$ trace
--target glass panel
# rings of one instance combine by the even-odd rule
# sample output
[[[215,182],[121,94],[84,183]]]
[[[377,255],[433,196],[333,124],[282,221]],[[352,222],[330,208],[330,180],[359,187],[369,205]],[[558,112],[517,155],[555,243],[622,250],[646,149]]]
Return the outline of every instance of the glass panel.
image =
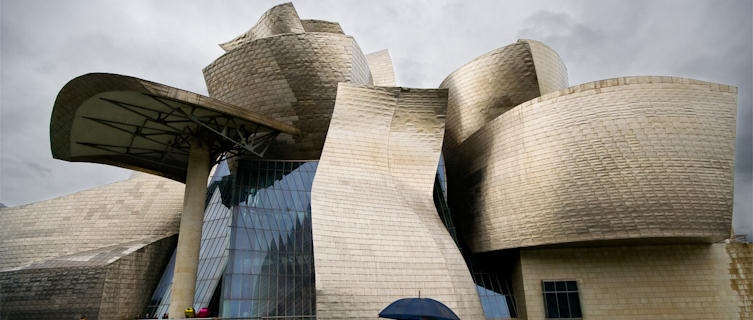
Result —
[[[557,301],[559,309],[560,315],[560,316],[564,318],[568,318],[571,317],[570,314],[569,305],[567,295],[567,293],[557,293]]]
[[[552,293],[545,293],[544,296],[547,313],[547,317],[550,318],[556,318],[560,317],[560,314],[559,314],[557,305],[556,294]]]
[[[569,307],[570,307],[571,317],[573,317],[577,318],[582,317],[582,313],[581,311],[579,297],[577,292],[572,292],[574,293],[568,293]]]
[[[577,282],[575,281],[567,281],[567,290],[570,291],[577,291]]]
[[[554,282],[548,281],[543,281],[544,291],[548,292],[553,291],[555,291],[555,287]]]
[[[558,291],[565,291],[567,290],[566,286],[566,282],[564,281],[556,281],[555,283],[557,292]]]
[[[227,310],[236,310],[226,316],[261,317],[279,316],[296,318],[314,316],[313,306],[315,297],[311,236],[310,204],[310,188],[316,163],[300,163],[276,161],[258,161],[240,160],[234,173],[237,180],[256,188],[238,188],[239,184],[231,185],[239,200],[256,197],[257,201],[239,201],[233,206],[243,213],[242,218],[234,217],[231,223],[233,237],[230,260],[232,268],[228,268],[225,279],[232,279],[231,290],[223,290],[223,301],[240,301],[235,307],[231,304]]]

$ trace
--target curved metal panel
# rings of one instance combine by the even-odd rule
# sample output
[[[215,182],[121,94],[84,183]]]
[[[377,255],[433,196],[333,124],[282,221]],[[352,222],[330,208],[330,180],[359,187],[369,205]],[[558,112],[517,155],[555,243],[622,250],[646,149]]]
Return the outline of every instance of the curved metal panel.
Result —
[[[83,191],[62,197],[18,207],[0,209],[0,234],[4,235],[0,243],[0,272],[24,267],[56,258],[118,245],[125,243],[143,241],[173,235],[177,233],[184,186],[180,183],[151,175],[138,173],[131,179]],[[101,264],[101,254],[81,254],[81,257],[70,260],[82,265]]]
[[[528,40],[519,40],[518,42],[492,51],[480,56],[454,71],[438,87],[449,89],[447,123],[444,151],[449,152],[489,121],[519,104],[539,96],[544,92],[567,88],[567,76],[564,64],[556,53],[541,43]]]
[[[298,129],[278,121],[215,99],[141,79],[115,74],[93,73],[74,78],[60,90],[54,105],[50,125],[50,140],[53,157],[65,161],[103,163],[159,175],[178,181],[184,181],[188,159],[189,137],[199,131],[215,137],[209,145],[213,158],[226,151],[249,151],[261,156],[280,131],[297,135]]]
[[[319,158],[334,106],[338,82],[352,82],[362,84],[372,84],[371,75],[365,57],[352,37],[340,34],[315,32],[313,33],[287,34],[260,39],[244,44],[220,57],[203,70],[210,96],[298,127],[303,134],[293,137],[282,137],[266,152],[266,157],[274,159],[314,160]]]
[[[259,20],[250,30],[234,39],[225,43],[218,45],[226,51],[230,51],[249,42],[259,39],[281,34],[292,33],[304,33],[304,27],[292,3],[285,3],[273,7],[266,11]]]
[[[539,86],[540,95],[545,95],[568,87],[568,76],[566,67],[560,56],[552,49],[539,41],[531,40],[518,40],[528,44],[533,60],[537,79]]]
[[[366,56],[375,86],[396,86],[393,64],[388,49],[384,49],[379,51],[368,54]]]
[[[465,235],[471,235],[470,244],[474,252],[548,244],[611,240],[635,242],[671,238],[706,242],[722,240],[729,235],[731,221],[737,89],[733,87],[687,79],[667,77],[626,77],[589,83],[556,92],[522,104],[493,120],[465,141],[452,156],[461,174],[450,180],[450,203]]]
[[[412,89],[360,86],[342,83],[338,89],[336,106],[312,189],[312,221],[317,297],[317,317],[373,319],[381,309],[399,298],[419,295],[434,298],[448,305],[463,319],[480,319],[484,316],[471,276],[459,251],[437,214],[432,197],[433,183],[441,150],[446,102],[446,89]]]
[[[305,20],[301,20],[305,32],[324,32],[331,33],[344,34],[343,30],[338,22],[333,22],[321,20],[311,19],[307,19]]]

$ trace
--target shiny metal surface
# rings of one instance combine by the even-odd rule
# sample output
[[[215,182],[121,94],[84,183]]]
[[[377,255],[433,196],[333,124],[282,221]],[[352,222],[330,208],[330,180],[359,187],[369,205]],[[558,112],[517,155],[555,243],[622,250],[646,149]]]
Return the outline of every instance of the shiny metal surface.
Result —
[[[491,121],[466,140],[448,162],[463,164],[455,168],[462,173],[450,180],[449,201],[474,252],[550,244],[610,240],[637,242],[647,239],[662,239],[691,242],[713,242],[728,238],[731,222],[737,88],[689,79],[668,77],[625,77],[587,83],[549,94],[522,104]]]
[[[420,295],[442,301],[464,319],[483,319],[483,312],[471,276],[458,249],[442,223],[433,203],[432,193],[441,147],[446,106],[446,89],[416,89],[363,86],[341,83],[338,89],[336,106],[312,189],[312,221],[317,297],[317,318],[336,318],[373,319],[379,311],[398,298]]]

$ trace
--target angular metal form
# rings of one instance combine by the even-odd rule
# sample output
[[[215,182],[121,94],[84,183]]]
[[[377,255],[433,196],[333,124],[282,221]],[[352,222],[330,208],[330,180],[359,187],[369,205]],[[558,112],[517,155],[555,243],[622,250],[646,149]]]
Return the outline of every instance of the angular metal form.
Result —
[[[378,51],[366,55],[366,57],[373,80],[375,86],[396,86],[395,74],[391,58],[387,49]]]
[[[156,83],[122,75],[94,73],[81,76],[72,80],[61,89],[53,108],[50,130],[51,149],[54,158],[70,161],[103,163],[150,173],[169,178],[181,182],[185,181],[191,137],[202,131],[214,137],[210,139],[210,158],[215,159],[221,154],[227,152],[231,154],[248,153],[262,156],[271,143],[279,133],[298,134],[298,129],[218,100]]]
[[[444,144],[444,149],[446,153],[451,151],[487,122],[519,104],[542,95],[568,87],[566,67],[557,53],[542,43],[531,40],[519,40],[518,42],[489,52],[480,56],[451,73],[438,87],[449,89],[447,125]]]
[[[0,319],[38,319],[48,317],[53,313],[58,317],[76,318],[84,313],[90,318],[110,319],[129,318],[141,311],[168,260],[175,243],[182,200],[183,185],[163,178],[139,173],[131,179],[50,200],[19,207],[2,209],[0,252]]]
[[[627,240],[637,243],[655,240],[693,242],[715,242],[728,237],[731,226],[737,88],[683,78],[663,77],[626,77],[588,83],[549,94],[522,104],[491,121],[471,136],[451,155],[462,173],[450,182],[449,198],[456,216],[460,215],[462,234],[466,235],[474,252],[561,243]]]
[[[351,84],[339,84],[335,109],[312,189],[312,221],[317,297],[317,317],[325,319],[338,318],[370,319],[389,303],[403,297],[421,294],[442,301],[464,319],[479,319],[483,317],[478,296],[469,272],[457,247],[437,214],[432,198],[433,184],[440,155],[446,107],[446,89],[414,89],[360,86]]]
[[[282,136],[267,150],[266,159],[314,160],[319,158],[334,107],[337,84],[343,82],[369,85],[373,83],[367,60],[353,37],[343,34],[338,24],[324,21],[300,20],[291,3],[270,8],[251,30],[233,41],[222,45],[228,51],[205,68],[204,75],[210,96],[280,121],[300,129],[302,134],[294,136]]]

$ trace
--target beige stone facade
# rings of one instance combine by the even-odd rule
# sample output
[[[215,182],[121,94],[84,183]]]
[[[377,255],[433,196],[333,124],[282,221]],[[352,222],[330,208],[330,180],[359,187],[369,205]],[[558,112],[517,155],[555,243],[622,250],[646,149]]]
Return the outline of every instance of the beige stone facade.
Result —
[[[753,245],[740,243],[717,243],[710,244],[652,245],[560,248],[521,248],[519,265],[521,276],[518,280],[525,296],[518,298],[519,309],[524,309],[523,319],[545,319],[541,280],[574,280],[578,283],[583,319],[753,319],[751,289],[753,285]]]
[[[396,299],[421,295],[442,301],[464,319],[482,319],[483,314],[470,274],[455,244],[440,220],[432,200],[432,188],[442,143],[446,105],[446,89],[409,89],[390,87],[374,87],[340,84],[334,113],[312,190],[312,226],[316,275],[317,303],[317,317],[324,319],[372,319],[385,307]]]

